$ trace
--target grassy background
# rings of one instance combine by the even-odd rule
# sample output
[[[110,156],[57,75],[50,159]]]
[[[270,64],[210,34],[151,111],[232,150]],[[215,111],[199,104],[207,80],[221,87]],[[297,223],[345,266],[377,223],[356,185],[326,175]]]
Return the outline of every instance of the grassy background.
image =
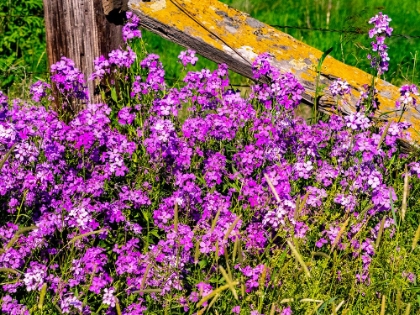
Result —
[[[420,53],[420,24],[417,19],[420,14],[420,0],[389,0],[385,1],[375,0],[354,0],[350,1],[338,0],[221,0],[227,4],[248,13],[252,16],[270,25],[280,25],[293,27],[279,29],[310,45],[323,51],[334,46],[332,56],[348,64],[370,71],[369,63],[366,56],[370,47],[370,40],[367,35],[367,30],[371,27],[367,23],[368,19],[381,11],[393,18],[391,24],[394,29],[394,33],[407,35],[408,37],[396,36],[388,40],[391,62],[390,71],[384,78],[397,85],[407,82],[420,83],[418,58]],[[25,84],[46,76],[45,33],[42,15],[42,0],[0,0],[0,46],[0,89],[19,94]],[[183,48],[167,41],[147,31],[143,32],[148,51],[159,54],[164,62],[168,80],[178,79],[182,68],[175,60]],[[360,34],[313,30],[317,28],[336,30],[360,31]],[[215,64],[206,60],[200,60],[198,67],[215,68]],[[242,84],[247,81],[238,75],[232,75],[233,84]],[[419,38],[413,38],[409,36],[419,36]]]
[[[419,38],[393,37],[388,40],[391,63],[389,73],[384,77],[396,85],[406,82],[420,83],[418,75],[420,69],[418,61],[420,52],[420,25],[418,16],[420,15],[420,0],[390,0],[386,1],[372,0],[353,0],[349,1],[339,0],[221,0],[225,3],[235,8],[248,13],[253,17],[265,23],[272,25],[285,25],[311,29],[320,28],[335,30],[360,31],[360,34],[334,32],[286,28],[279,29],[308,44],[324,51],[331,47],[335,47],[331,55],[337,59],[370,72],[370,66],[366,56],[370,47],[370,40],[367,33],[371,26],[366,22],[380,11],[392,18],[391,24],[395,33],[411,36],[419,36]],[[169,43],[148,32],[144,32],[145,41],[149,46],[149,50],[160,54],[163,61],[169,77],[175,77],[180,68],[173,62],[182,48],[174,44]],[[238,76],[234,76],[236,83],[242,79]],[[205,66],[214,67],[212,63],[206,62]]]
[[[10,88],[16,95],[22,95],[27,85],[38,78],[45,78],[47,69],[47,64],[45,38],[45,30],[43,14],[43,4],[42,0],[0,0],[0,90],[9,92]]]

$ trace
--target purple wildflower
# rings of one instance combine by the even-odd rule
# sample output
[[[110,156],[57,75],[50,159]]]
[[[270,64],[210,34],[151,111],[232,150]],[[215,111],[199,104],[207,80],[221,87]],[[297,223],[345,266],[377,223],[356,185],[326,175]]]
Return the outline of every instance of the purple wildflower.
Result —
[[[132,123],[136,116],[135,114],[131,112],[133,108],[129,107],[123,107],[118,113],[118,120],[121,125],[129,125]]]
[[[89,79],[89,80],[102,79],[105,75],[110,73],[110,66],[111,66],[109,62],[104,56],[100,56],[100,57],[95,58],[94,62],[94,66],[95,70],[91,75]]]
[[[195,55],[196,52],[193,50],[188,49],[187,51],[181,51],[178,57],[179,60],[183,65],[185,67],[189,64],[193,65],[194,66],[198,60],[198,59]]]
[[[113,288],[106,288],[104,289],[103,300],[103,304],[110,305],[108,306],[115,307],[117,301],[115,296],[114,295],[115,289]]]
[[[109,53],[109,62],[111,65],[115,65],[120,68],[130,68],[130,67],[136,59],[136,55],[134,51],[128,45],[127,50],[118,49],[114,50]]]
[[[32,100],[35,100],[33,101],[38,102],[43,98],[47,96],[47,91],[52,88],[51,87],[50,84],[40,80],[36,82],[30,87],[30,93],[32,96]]]
[[[376,41],[372,42],[372,50],[378,54],[378,56],[373,56],[369,54],[367,59],[371,60],[371,66],[378,71],[379,75],[384,73],[384,72],[388,71],[389,59],[387,49],[388,51],[388,46],[384,44],[385,36],[390,37],[392,33],[393,29],[389,27],[389,22],[392,20],[386,15],[384,15],[380,12],[379,14],[369,20],[369,24],[374,24],[374,26],[369,32],[369,37],[372,38],[375,36]]]
[[[59,61],[51,66],[51,74],[52,72],[51,80],[56,86],[59,92],[66,98],[73,98],[82,100],[86,101],[88,98],[88,93],[85,86],[85,82],[83,73],[81,73],[79,69],[75,67],[75,63],[70,59],[65,57],[61,57],[60,61]]]
[[[403,85],[400,89],[400,97],[396,103],[396,108],[399,109],[403,104],[404,109],[408,106],[412,106],[416,109],[416,97],[412,97],[414,96],[418,96],[419,94],[418,90],[416,85],[412,84],[413,85]]]
[[[344,81],[340,79],[338,79],[332,82],[329,88],[329,89],[333,97],[338,95],[343,96],[346,94],[350,94],[350,87],[347,81]]]
[[[27,291],[40,290],[46,278],[47,274],[47,268],[46,266],[33,261],[30,264],[29,268],[27,270],[24,275],[24,281]]]
[[[123,26],[122,31],[122,36],[124,41],[126,42],[134,38],[141,38],[141,32],[138,28],[140,23],[140,20],[138,16],[129,11],[126,12],[127,23]]]

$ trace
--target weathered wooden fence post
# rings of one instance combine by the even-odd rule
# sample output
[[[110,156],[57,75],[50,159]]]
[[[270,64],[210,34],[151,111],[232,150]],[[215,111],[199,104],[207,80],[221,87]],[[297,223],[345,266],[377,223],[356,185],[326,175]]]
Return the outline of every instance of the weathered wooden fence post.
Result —
[[[272,64],[282,71],[292,71],[305,88],[303,99],[310,104],[314,104],[316,69],[323,52],[297,40],[290,36],[251,17],[247,14],[234,9],[216,0],[202,0],[198,1],[188,0],[130,0],[128,4],[129,9],[139,16],[143,27],[165,38],[183,46],[195,50],[201,55],[217,63],[225,63],[232,70],[247,77],[252,77],[251,63],[257,55],[266,52],[273,55]],[[372,76],[364,71],[347,65],[328,56],[321,67],[320,83],[327,86],[336,78],[341,78],[347,81],[352,87],[352,94],[348,103],[343,105],[345,113],[355,111],[356,103],[364,84],[372,84]],[[398,88],[385,81],[377,79],[375,85],[378,91],[378,98],[381,104],[378,114],[382,114],[381,118],[398,120],[400,113],[395,112],[395,102],[399,96]],[[404,115],[404,120],[410,122],[413,126],[410,130],[413,140],[420,141],[420,112],[410,108]],[[324,94],[319,101],[320,109],[328,112],[336,102],[328,90],[324,88]]]
[[[106,55],[112,50],[117,48],[123,44],[121,32],[123,17],[123,12],[126,8],[127,0],[43,0],[44,6],[47,41],[47,49],[49,65],[56,63],[63,56],[67,57],[73,60],[78,68],[85,74],[85,79],[94,71],[93,60],[100,55]],[[94,86],[92,81],[88,81],[91,102],[99,101],[99,96],[94,94]]]

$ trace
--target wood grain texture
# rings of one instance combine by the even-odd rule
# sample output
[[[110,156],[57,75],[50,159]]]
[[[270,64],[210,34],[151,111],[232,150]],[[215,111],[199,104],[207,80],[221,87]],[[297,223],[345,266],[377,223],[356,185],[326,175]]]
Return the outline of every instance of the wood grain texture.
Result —
[[[215,62],[227,64],[231,70],[252,79],[251,64],[257,55],[267,51],[273,55],[273,65],[283,71],[289,71],[293,72],[305,88],[304,101],[310,104],[314,104],[316,68],[322,52],[297,40],[293,37],[252,18],[247,14],[234,9],[216,0],[153,0],[149,1],[135,0],[129,0],[128,7],[139,16],[143,27],[169,40],[188,48],[195,50],[201,55]],[[352,93],[346,104],[342,104],[342,110],[347,113],[355,111],[357,102],[363,85],[372,83],[372,76],[364,71],[347,65],[329,56],[324,61],[321,71],[320,83],[328,87],[335,78],[341,78],[349,82],[352,88]],[[379,92],[378,97],[381,106],[376,116],[382,115],[380,119],[389,119],[398,120],[401,113],[395,110],[395,102],[399,96],[398,88],[380,79],[376,79],[375,85]],[[404,120],[412,123],[411,134],[414,143],[420,141],[420,113],[411,107],[403,116]],[[320,110],[329,112],[336,101],[326,88],[319,102]]]
[[[119,11],[117,12],[123,11],[127,11],[128,7],[128,0],[102,0],[103,6],[104,11],[105,15],[109,15],[112,11]]]
[[[63,56],[67,57],[73,60],[78,68],[85,74],[85,80],[94,71],[93,60],[100,55],[106,55],[112,50],[117,48],[123,44],[121,32],[122,26],[110,22],[104,12],[102,0],[44,0],[44,6],[47,41],[47,49],[49,65],[56,63]],[[87,81],[90,94],[90,100],[94,102],[100,101],[99,96],[94,94],[94,86],[92,81]]]

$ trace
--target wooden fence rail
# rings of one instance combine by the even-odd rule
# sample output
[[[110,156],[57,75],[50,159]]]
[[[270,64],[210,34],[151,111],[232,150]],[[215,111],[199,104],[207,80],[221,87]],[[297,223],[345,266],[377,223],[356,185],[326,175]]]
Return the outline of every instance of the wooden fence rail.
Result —
[[[152,0],[148,1],[140,0],[129,0],[128,8],[140,17],[142,26],[147,29],[169,40],[188,48],[195,50],[201,55],[215,62],[227,64],[230,69],[248,78],[252,78],[251,63],[257,55],[264,52],[269,52],[274,56],[273,65],[283,71],[290,71],[294,73],[306,90],[304,97],[305,102],[313,105],[315,92],[316,68],[323,53],[316,49],[297,40],[290,36],[216,0]],[[363,85],[372,83],[372,76],[361,70],[338,61],[329,55],[322,64],[320,83],[328,86],[334,79],[339,78],[346,80],[352,86],[352,94],[348,103],[343,109],[346,113],[355,111],[355,105]],[[398,88],[383,80],[377,78],[375,85],[379,92],[380,108],[377,115],[382,114],[382,118],[397,120],[401,112],[395,112],[395,103],[399,96]],[[420,141],[420,112],[410,107],[402,118],[412,124],[410,131],[414,143]],[[320,110],[329,111],[336,100],[325,90],[319,102]]]

